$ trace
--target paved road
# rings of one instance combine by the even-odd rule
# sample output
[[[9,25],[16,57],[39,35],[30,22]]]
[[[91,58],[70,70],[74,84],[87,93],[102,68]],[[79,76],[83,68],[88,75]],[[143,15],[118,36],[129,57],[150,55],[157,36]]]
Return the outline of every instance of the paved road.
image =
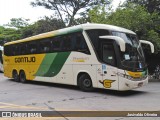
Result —
[[[57,111],[57,114],[59,114],[58,111],[160,111],[160,81],[149,82],[148,85],[141,88],[125,92],[120,92],[108,90],[96,89],[92,92],[84,92],[80,91],[77,87],[73,86],[55,84],[38,82],[29,82],[25,84],[19,83],[12,80],[4,77],[2,73],[0,73],[0,111],[32,111]],[[60,113],[60,117],[56,118],[42,118],[49,120],[51,119],[70,120],[74,119],[79,120],[84,119],[88,120],[88,118],[82,117],[84,118],[76,118],[72,117],[70,118],[64,117]],[[129,119],[125,117],[117,118],[106,118],[102,117],[99,119],[110,120],[118,120],[122,119],[127,120]],[[145,118],[145,120],[151,120],[151,118]],[[154,120],[159,120],[159,118],[155,117]],[[97,120],[97,118],[90,118],[90,119]],[[135,118],[130,118],[130,120],[135,120]],[[143,118],[138,118],[138,120],[142,119]],[[8,118],[3,118],[6,119]]]

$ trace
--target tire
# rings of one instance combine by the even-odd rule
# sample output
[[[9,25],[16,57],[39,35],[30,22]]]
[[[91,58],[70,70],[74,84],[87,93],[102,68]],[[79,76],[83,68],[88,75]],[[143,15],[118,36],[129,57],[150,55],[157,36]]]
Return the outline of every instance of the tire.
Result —
[[[26,83],[27,79],[26,81],[26,76],[24,71],[21,71],[19,76],[20,82],[25,83]]]
[[[79,78],[78,81],[78,85],[82,91],[87,92],[92,91],[93,90],[92,81],[90,77],[86,74],[82,74]]]
[[[19,76],[16,70],[14,70],[12,74],[12,76],[14,80],[14,81],[19,82]]]

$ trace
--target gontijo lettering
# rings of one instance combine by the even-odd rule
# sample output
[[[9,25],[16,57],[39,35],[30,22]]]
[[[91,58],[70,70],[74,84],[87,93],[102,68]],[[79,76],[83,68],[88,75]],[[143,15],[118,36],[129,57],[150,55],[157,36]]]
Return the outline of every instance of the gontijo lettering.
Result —
[[[32,62],[35,62],[36,60],[36,58],[34,57],[16,57],[15,59],[15,63],[23,63],[30,62],[28,63]]]

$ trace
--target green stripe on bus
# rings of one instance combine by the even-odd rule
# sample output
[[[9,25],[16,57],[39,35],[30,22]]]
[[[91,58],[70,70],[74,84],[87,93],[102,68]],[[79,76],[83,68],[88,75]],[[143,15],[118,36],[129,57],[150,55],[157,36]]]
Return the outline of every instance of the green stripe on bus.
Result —
[[[59,73],[67,59],[71,52],[60,52],[56,54],[55,53],[51,54],[47,54],[44,59],[39,69],[38,68],[38,72],[34,75],[37,76],[49,77],[53,77],[55,76]],[[40,72],[45,70],[43,69],[47,70],[44,72]],[[52,61],[52,63],[49,62]],[[46,63],[48,64],[43,64]]]
[[[49,70],[50,65],[54,62],[53,61],[55,58],[57,54],[58,53],[49,53],[51,54],[46,54],[37,72],[35,75],[36,76],[44,76]]]

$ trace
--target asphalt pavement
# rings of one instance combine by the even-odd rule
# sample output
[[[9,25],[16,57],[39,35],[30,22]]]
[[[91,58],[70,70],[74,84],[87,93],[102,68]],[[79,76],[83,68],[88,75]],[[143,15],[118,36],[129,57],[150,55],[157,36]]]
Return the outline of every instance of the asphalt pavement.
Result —
[[[89,112],[98,111],[102,111],[101,116],[102,112],[114,112],[109,115],[115,114],[117,110],[121,115],[125,110],[129,113],[140,111],[149,111],[159,115],[160,111],[160,80],[149,80],[148,85],[140,88],[124,92],[121,92],[112,90],[96,89],[92,92],[82,92],[78,87],[74,86],[58,84],[39,82],[30,81],[25,84],[16,82],[3,76],[3,73],[0,73],[0,112],[9,111],[32,111],[36,112],[38,111],[42,112],[46,111],[53,112],[59,116],[57,117],[29,118],[22,118],[30,120],[34,119],[57,120],[98,120],[96,119],[103,120],[159,120],[159,117],[148,116],[138,117],[121,116],[117,117],[98,117],[98,116],[98,112],[94,114]],[[22,119],[17,117],[13,118],[9,118],[3,117],[5,118],[0,118],[6,120],[10,119],[17,120],[17,119],[21,120]],[[86,111],[86,114],[78,113],[73,113],[76,111]],[[93,116],[97,116],[97,117],[85,117],[90,114],[93,114]],[[75,114],[81,115],[81,117],[76,117]],[[68,113],[62,111],[73,111]],[[108,113],[103,113],[106,114]]]

